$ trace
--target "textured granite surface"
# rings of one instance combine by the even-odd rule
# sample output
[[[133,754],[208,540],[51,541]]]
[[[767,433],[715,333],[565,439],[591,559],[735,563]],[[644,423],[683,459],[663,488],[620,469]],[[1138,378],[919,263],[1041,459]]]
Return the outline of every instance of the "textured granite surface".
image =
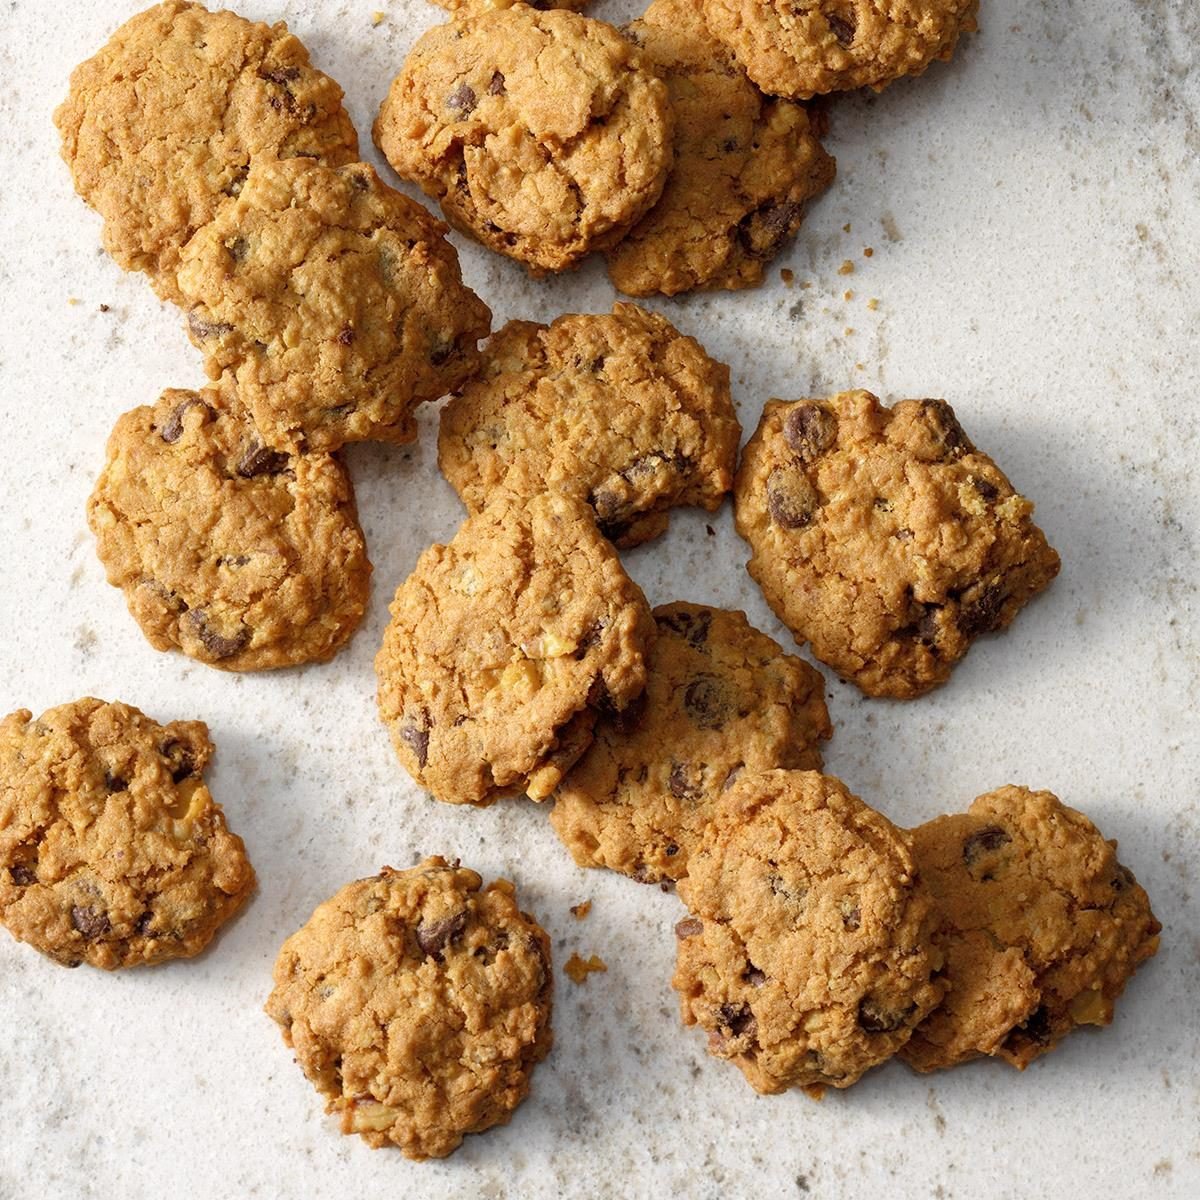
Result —
[[[1200,625],[1198,621],[1200,236],[1200,12],[1191,0],[984,0],[981,33],[923,79],[835,105],[830,141],[840,181],[814,208],[798,242],[759,293],[693,298],[657,306],[731,364],[743,422],[752,425],[764,400],[863,385],[887,397],[946,396],[974,438],[1038,504],[1038,518],[1065,559],[1061,580],[1002,637],[980,642],[944,690],[912,704],[870,702],[832,681],[829,769],[900,823],[915,823],[1008,781],[1053,789],[1115,837],[1165,923],[1162,952],[1131,985],[1110,1030],[1081,1032],[1023,1075],[990,1061],[926,1079],[893,1064],[818,1105],[800,1094],[761,1099],[678,1024],[670,977],[677,899],[612,875],[576,870],[535,805],[514,802],[481,812],[444,808],[422,795],[399,768],[374,713],[372,664],[390,593],[429,542],[452,534],[460,509],[434,466],[432,411],[414,448],[355,447],[349,455],[376,570],[369,620],[347,651],[328,667],[235,678],[150,649],[104,578],[84,522],[84,504],[117,414],[203,376],[177,316],[101,253],[98,221],[73,194],[49,117],[73,64],[95,51],[134,5],[100,0],[5,0],[0,11],[0,413],[0,709],[42,708],[88,693],[131,701],[159,719],[205,718],[219,747],[211,784],[256,861],[262,887],[244,914],[200,960],[121,975],[63,970],[0,935],[0,1197],[324,1196],[551,1197],[860,1197],[1179,1196],[1200,1195],[1200,907],[1195,890],[1200,838]],[[459,856],[488,875],[509,874],[554,938],[559,969],[573,950],[601,955],[609,969],[578,987],[559,973],[556,1048],[511,1126],[470,1140],[449,1162],[418,1165],[339,1136],[261,1009],[278,943],[343,881],[431,853]],[[247,15],[286,19],[345,88],[364,140],[376,105],[414,37],[442,14],[418,0],[245,0]],[[679,598],[743,607],[764,630],[785,637],[751,583],[728,511],[677,517],[669,538],[627,556],[653,603]],[[599,267],[537,285],[515,266],[463,245],[464,272],[502,320],[607,308],[612,291]],[[599,0],[596,15],[626,20],[635,5]],[[587,897],[593,913],[580,923],[567,909]]]

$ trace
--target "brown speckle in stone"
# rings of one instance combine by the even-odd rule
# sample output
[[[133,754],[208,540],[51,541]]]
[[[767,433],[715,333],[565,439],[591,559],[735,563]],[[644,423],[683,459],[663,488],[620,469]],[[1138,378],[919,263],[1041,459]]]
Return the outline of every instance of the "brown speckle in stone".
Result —
[[[784,419],[782,429],[784,438],[790,447],[797,452],[801,462],[811,462],[830,447],[833,443],[837,433],[837,417],[817,404],[805,403],[791,406]]]
[[[416,929],[416,940],[423,953],[439,962],[443,961],[444,952],[465,930],[468,920],[468,914],[465,910],[433,922],[420,921]]]
[[[109,919],[106,913],[95,909],[89,906],[72,906],[71,913],[71,926],[89,940],[93,940],[100,937],[109,932],[111,927]]]

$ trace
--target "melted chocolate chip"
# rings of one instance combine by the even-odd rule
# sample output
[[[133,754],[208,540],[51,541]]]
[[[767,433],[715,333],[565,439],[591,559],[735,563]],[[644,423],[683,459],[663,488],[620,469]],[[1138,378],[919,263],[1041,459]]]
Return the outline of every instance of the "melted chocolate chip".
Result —
[[[971,482],[975,489],[983,499],[990,502],[996,500],[999,494],[998,488],[988,480],[979,476],[973,476]]]
[[[249,641],[251,634],[249,629],[243,627],[232,637],[225,636],[211,626],[206,611],[202,609],[192,609],[187,614],[188,622],[204,647],[216,660],[225,659],[239,652]]]
[[[848,905],[843,907],[842,912],[842,916],[844,928],[849,931],[857,931],[861,925],[861,908],[857,905]]]
[[[852,46],[857,28],[853,22],[837,15],[826,14],[826,20],[837,41],[845,48]]]
[[[982,634],[994,631],[999,625],[1004,602],[1007,598],[1002,588],[994,584],[986,587],[971,600],[963,602],[958,615],[958,627],[966,637],[973,638]]]
[[[410,747],[417,758],[419,768],[425,768],[428,756],[429,731],[410,724],[406,724],[400,727],[398,734],[401,740]]]
[[[1023,1042],[1032,1042],[1043,1046],[1049,1042],[1051,1033],[1051,1024],[1049,1010],[1044,1006],[1040,1006],[1024,1023],[1013,1029],[1005,1040],[1005,1048],[1018,1049]]]
[[[946,401],[938,399],[928,399],[921,402],[930,425],[940,443],[945,457],[958,457],[975,448],[967,437],[952,408]]]
[[[192,309],[187,315],[187,322],[193,337],[202,340],[212,337],[220,337],[232,332],[234,328],[232,324],[221,322],[210,322],[199,315],[196,311]]]
[[[156,935],[149,933],[149,929],[154,917],[153,911],[147,910],[141,914],[136,923],[135,930],[139,935],[152,937]]]
[[[452,341],[438,340],[429,351],[429,357],[431,365],[439,367],[445,364],[455,352],[455,343]]]
[[[758,988],[764,986],[766,979],[766,974],[753,964],[749,963],[746,970],[743,974],[742,978],[753,987]]]
[[[347,347],[351,345],[355,339],[355,330],[348,324],[341,329],[336,338],[337,343],[342,346]]]
[[[93,940],[100,937],[109,932],[111,927],[109,919],[106,913],[95,909],[89,906],[73,906],[71,910],[71,923],[74,929],[81,933],[87,940]]]
[[[23,864],[17,864],[9,868],[10,878],[13,884],[23,887],[33,885],[36,881],[36,875],[34,870]]]
[[[181,743],[173,738],[159,746],[159,752],[168,762],[173,781],[177,783],[195,774],[195,764],[188,749]]]
[[[811,462],[830,447],[836,438],[838,421],[833,414],[816,404],[804,403],[791,406],[783,420],[782,429],[784,440],[797,454],[802,462]]]
[[[817,498],[812,486],[800,471],[777,467],[768,476],[766,488],[768,510],[773,521],[782,528],[790,530],[806,527],[813,521],[817,505]]]
[[[1114,891],[1121,892],[1135,885],[1136,881],[1134,876],[1130,870],[1123,865],[1118,863],[1115,868],[1114,876],[1111,882],[1111,885]]]
[[[183,422],[184,417],[188,410],[194,407],[199,407],[208,410],[208,405],[197,397],[193,396],[179,403],[171,412],[167,420],[159,431],[160,436],[164,442],[175,443],[182,435],[184,429]]]
[[[286,88],[289,83],[294,81],[300,77],[301,73],[300,69],[295,67],[287,67],[261,73],[260,77],[266,80]]]
[[[707,641],[712,623],[712,614],[707,611],[694,612],[678,611],[672,613],[656,615],[655,620],[660,629],[667,629],[683,638],[693,647],[700,647]]]
[[[505,94],[506,88],[505,76],[498,70],[493,73],[487,89],[489,95],[496,96]]]
[[[668,787],[672,795],[679,799],[690,800],[696,799],[700,793],[700,788],[690,779],[687,765],[676,762],[672,764],[668,780]]]
[[[474,110],[477,104],[477,97],[475,91],[465,82],[457,87],[447,98],[447,107],[458,110],[460,116],[467,116]]]
[[[736,1038],[744,1036],[748,1038],[753,1038],[756,1032],[756,1020],[749,1005],[745,1004],[733,1004],[727,1003],[721,1005],[717,1012],[719,1027],[722,1032],[728,1030],[730,1036]]]
[[[871,1033],[890,1033],[902,1028],[916,1010],[916,1004],[911,1004],[901,1011],[890,1011],[880,1006],[878,1002],[867,996],[859,1005],[858,1024],[865,1031]]]
[[[237,474],[243,478],[254,478],[262,476],[275,476],[287,469],[289,462],[288,455],[257,444],[252,444],[245,451],[236,468]]]
[[[774,257],[792,235],[799,224],[803,214],[803,204],[789,201],[764,207],[744,218],[738,229],[738,237],[744,251],[749,257],[764,261]]]
[[[439,962],[443,961],[444,952],[451,943],[463,933],[469,920],[466,910],[432,922],[421,921],[416,928],[416,940],[423,953]]]
[[[116,774],[106,771],[104,777],[104,781],[106,789],[110,794],[113,794],[125,791],[128,787],[127,781]]]
[[[690,915],[675,924],[675,934],[678,939],[683,940],[700,934],[703,930],[703,923],[701,919]]]
[[[962,854],[964,864],[970,868],[982,855],[993,853],[1012,840],[1008,832],[999,826],[988,826],[973,833],[964,840]]]
[[[688,683],[683,693],[683,706],[687,714],[698,727],[705,729],[716,729],[721,727],[725,714],[722,691],[719,682],[715,676],[705,674],[698,676]]]
[[[605,625],[602,619],[596,619],[584,632],[580,638],[574,654],[575,661],[581,661],[586,657],[587,653],[599,644],[604,631]]]

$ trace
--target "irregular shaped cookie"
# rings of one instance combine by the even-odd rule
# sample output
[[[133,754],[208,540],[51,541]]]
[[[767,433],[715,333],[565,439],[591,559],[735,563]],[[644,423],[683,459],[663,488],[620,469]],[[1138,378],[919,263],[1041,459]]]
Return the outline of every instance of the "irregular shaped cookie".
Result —
[[[241,839],[227,830],[224,814],[200,777],[214,750],[204,723],[192,720],[160,726],[132,706],[87,698],[47,710],[37,721],[27,709],[14,712],[0,722],[0,921],[18,938],[65,966],[87,964],[108,970],[194,956],[206,947],[220,926],[238,911],[256,882]]]
[[[961,33],[977,30],[978,0],[703,0],[698,5],[712,33],[732,49],[754,82],[767,94],[803,98],[835,91],[869,86],[878,92],[899,77],[921,74],[934,59],[950,60]]]
[[[123,589],[132,614],[155,649],[178,649],[200,661],[229,670],[260,670],[330,659],[358,627],[366,608],[370,570],[349,477],[335,456],[313,452],[287,454],[265,448],[253,427],[235,418],[221,391],[168,389],[153,407],[136,408],[119,419],[108,442],[108,460],[88,504],[88,518],[110,583]]]
[[[358,142],[337,84],[312,66],[306,49],[282,22],[270,27],[227,11],[209,12],[199,4],[168,0],[129,19],[98,54],[72,72],[69,96],[53,117],[62,135],[62,151],[80,195],[104,217],[104,246],[123,269],[145,271],[161,297],[179,302],[175,276],[181,249],[196,230],[210,221],[223,201],[239,192],[252,160],[262,156],[300,157],[336,166],[358,160]]]
[[[438,463],[471,512],[478,512],[500,488],[525,496],[550,488],[584,498],[593,506],[602,531],[619,545],[632,546],[666,530],[668,507],[687,503],[715,511],[731,486],[741,432],[730,394],[728,368],[710,358],[696,341],[680,334],[667,320],[630,304],[616,304],[611,315],[566,315],[547,325],[513,321],[495,335],[484,351],[481,369],[442,410]]]
[[[678,959],[673,985],[679,991],[683,1021],[708,1031],[710,1053],[737,1065],[757,1092],[773,1093],[800,1086],[818,1094],[826,1085],[847,1088],[869,1069],[897,1052],[942,996],[943,986],[934,976],[941,959],[929,942],[936,914],[932,899],[919,881],[906,836],[832,778],[814,772],[770,771],[738,778],[710,824],[677,890],[692,914],[677,925]]]
[[[654,609],[657,635],[648,659],[645,701],[628,714],[600,719],[594,743],[559,786],[550,821],[579,866],[608,867],[645,882],[683,878],[691,855],[726,790],[743,774],[778,768],[821,769],[820,743],[832,734],[821,675],[749,625],[744,614],[679,602]]]
[[[824,191],[834,179],[835,161],[822,149],[813,120],[799,103],[765,98],[746,76],[727,49],[709,33],[693,0],[655,0],[642,19],[625,29],[663,74],[676,115],[675,162],[660,200],[619,244],[607,251],[609,275],[617,288],[629,295],[675,294],[697,288],[738,290],[760,284],[767,263],[782,250],[800,227],[807,201]]]
[[[1084,815],[1063,805],[1053,794],[1009,786],[977,798],[966,813],[940,817],[912,831],[913,852],[941,915],[936,940],[945,953],[948,990],[942,1005],[919,1026],[901,1056],[919,1071],[932,1071],[985,1055],[999,1056],[1020,1069],[1055,1046],[1076,1025],[1109,1025],[1116,1000],[1139,965],[1157,952],[1161,927],[1151,911],[1147,894],[1116,857],[1116,843],[1107,841]]]
[[[440,202],[449,223],[496,251],[522,261],[535,273],[568,269],[588,253],[615,243],[659,198],[671,162],[673,115],[665,87],[638,49],[607,24],[565,11],[539,12],[520,4],[506,9],[460,14],[453,23],[430,30],[415,45],[383,103],[374,130],[376,144],[397,172]]]
[[[385,867],[380,875],[347,885],[317,908],[306,924],[283,944],[274,971],[275,986],[265,1006],[306,1075],[327,1101],[327,1111],[340,1113],[343,1133],[357,1133],[375,1149],[393,1143],[411,1160],[447,1156],[466,1136],[506,1122],[529,1092],[531,1071],[550,1051],[552,986],[549,938],[533,918],[519,910],[512,884],[501,879],[484,888],[476,873],[435,856],[404,872]]]
[[[421,785],[445,802],[487,805],[502,795],[524,792],[534,799],[545,799],[590,742],[599,711],[624,711],[643,691],[646,679],[645,652],[655,629],[642,591],[625,574],[613,549],[597,531],[587,506],[566,496],[548,493],[524,499],[503,495],[465,522],[449,545],[428,548],[396,595],[377,664],[380,711],[401,761]]]
[[[743,456],[735,485],[735,522],[753,552],[748,568],[777,615],[816,656],[869,695],[912,698],[945,681],[978,635],[1007,627],[1027,601],[1046,587],[1059,571],[1060,559],[1031,518],[1033,504],[1017,493],[992,460],[972,446],[948,404],[939,400],[908,400],[886,410],[871,393],[854,390],[825,401],[770,402]]]
[[[464,10],[483,11],[490,9],[510,8],[519,0],[430,0],[430,2],[452,12],[459,12]],[[529,0],[528,7],[541,11],[552,9],[582,10],[591,0]]]
[[[236,394],[269,446],[333,450],[347,442],[369,439],[404,442],[415,438],[414,409],[456,387],[477,365],[477,341],[490,331],[490,310],[462,281],[457,255],[444,237],[445,227],[418,204],[383,184],[366,163],[332,169],[297,160],[255,162],[237,199],[228,205],[183,248],[178,284],[188,311],[189,336],[205,355],[208,374],[215,380],[227,371],[237,382]]]

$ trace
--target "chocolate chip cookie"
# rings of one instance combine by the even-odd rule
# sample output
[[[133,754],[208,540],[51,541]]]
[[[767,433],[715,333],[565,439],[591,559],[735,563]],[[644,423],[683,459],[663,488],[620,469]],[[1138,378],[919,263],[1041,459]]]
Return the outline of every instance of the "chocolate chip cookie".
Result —
[[[239,192],[251,162],[260,156],[300,157],[336,166],[358,160],[357,136],[344,107],[339,86],[311,65],[307,50],[282,22],[272,26],[246,20],[229,11],[209,12],[199,4],[169,0],[140,13],[120,27],[103,50],[72,72],[69,95],[54,115],[62,137],[62,151],[81,197],[104,217],[104,246],[123,269],[145,271],[161,297],[179,302],[175,276],[181,249],[194,232],[212,219],[221,203]]]
[[[512,7],[519,0],[429,0],[441,8],[456,12],[467,10],[484,11],[482,10]],[[582,10],[591,0],[528,0],[528,7],[541,11],[552,9]]]
[[[835,163],[819,143],[815,124],[804,107],[792,101],[765,98],[746,76],[729,51],[709,33],[693,0],[655,0],[642,18],[625,29],[664,77],[676,115],[675,162],[660,200],[619,244],[607,251],[609,274],[616,287],[628,295],[675,294],[697,288],[735,290],[759,285],[769,261],[785,247],[801,225],[807,201],[824,191],[834,179]]]
[[[415,45],[382,105],[374,129],[375,143],[398,173],[439,201],[449,223],[496,251],[525,263],[535,274],[568,269],[592,250],[602,249],[618,240],[659,198],[671,162],[673,115],[666,88],[638,49],[607,24],[566,11],[539,12],[521,4],[508,8],[459,14],[453,23],[430,30]]]
[[[380,711],[402,763],[435,797],[446,802],[485,805],[504,795],[524,793],[536,800],[545,799],[590,743],[599,712],[623,712],[643,691],[646,679],[645,654],[655,627],[641,590],[627,577],[613,549],[597,530],[587,505],[564,494],[546,493],[527,499],[500,494],[488,507],[465,522],[449,545],[429,548],[396,594],[382,647],[376,659]]]
[[[699,0],[699,7],[712,33],[732,49],[753,80],[767,94],[803,98],[835,91],[869,86],[878,92],[899,77],[921,74],[934,59],[949,61],[961,34],[977,29],[978,0],[704,0]]]
[[[825,1086],[848,1087],[870,1068],[896,1053],[942,996],[943,986],[934,976],[941,960],[929,942],[936,916],[933,901],[919,881],[906,836],[832,778],[814,772],[772,771],[742,775],[733,785],[704,834],[677,891],[692,914],[677,924],[678,958],[673,985],[680,994],[683,1022],[707,1030],[710,1054],[737,1064],[756,1091],[769,1094],[800,1086],[818,1094]]]
[[[741,431],[731,399],[728,368],[710,358],[696,341],[680,334],[667,320],[630,304],[616,304],[611,315],[566,315],[547,325],[512,321],[486,346],[480,370],[442,410],[438,463],[471,512],[478,512],[500,488],[526,496],[549,488],[587,499],[607,537],[627,547],[663,533],[671,506],[690,503],[714,511],[731,485]]]
[[[657,635],[648,659],[645,701],[626,715],[600,718],[593,744],[559,786],[551,823],[579,865],[615,869],[644,882],[680,879],[721,798],[743,772],[753,773],[774,768],[821,769],[820,743],[832,734],[821,675],[749,625],[744,614],[679,602],[654,609]]]
[[[245,407],[266,443],[276,449],[334,450],[347,442],[369,439],[404,442],[415,438],[414,409],[424,401],[437,399],[458,385],[477,365],[477,341],[490,331],[490,311],[462,281],[456,252],[444,238],[445,227],[420,205],[383,184],[366,163],[334,169],[294,160],[255,162],[239,194],[184,247],[178,278],[192,340],[204,353],[208,372],[214,380],[226,373],[237,382],[235,397]]]
[[[435,856],[404,872],[385,867],[378,876],[349,884],[315,910],[306,925],[284,943],[274,970],[275,986],[265,1006],[306,1075],[340,1118],[343,1133],[357,1133],[374,1148],[394,1144],[410,1159],[442,1158],[457,1149],[465,1135],[506,1123],[529,1091],[532,1070],[550,1051],[552,986],[549,938],[533,918],[518,909],[513,885],[501,879],[484,888],[479,874]]]
[[[348,476],[338,459],[326,453],[274,451],[265,447],[253,427],[237,419],[219,388],[200,391],[168,389],[153,407],[138,407],[120,418],[108,442],[108,460],[88,504],[88,518],[110,583],[124,590],[130,611],[155,649],[177,649],[209,665],[242,672],[329,660],[355,631],[365,611],[371,570]]]
[[[1084,815],[1061,804],[1053,794],[1009,786],[977,798],[966,813],[940,817],[912,831],[914,855],[941,914],[935,941],[945,953],[948,990],[941,1007],[924,1020],[900,1054],[919,1071],[932,1071],[985,1055],[999,1056],[1020,1069],[1051,1049],[1075,1026],[1110,1024],[1115,1003],[1137,966],[1157,952],[1161,927],[1151,911],[1147,894],[1116,857],[1116,843],[1107,841]]]
[[[197,720],[159,725],[132,706],[87,698],[50,709],[35,721],[28,710],[15,711],[0,722],[0,920],[13,935],[64,966],[87,964],[108,970],[194,956],[205,948],[218,930],[243,904],[256,882],[241,839],[230,832],[201,775],[214,750],[205,725]]]
[[[1060,559],[1031,518],[1033,504],[1017,493],[992,460],[972,446],[949,405],[940,400],[907,400],[887,410],[870,393],[855,390],[824,400],[768,403],[758,428],[745,449],[735,485],[736,528],[753,550],[748,568],[778,616],[822,660],[869,695],[911,699],[944,682],[978,635],[1007,628],[1027,601],[1044,589],[1059,572]]]

